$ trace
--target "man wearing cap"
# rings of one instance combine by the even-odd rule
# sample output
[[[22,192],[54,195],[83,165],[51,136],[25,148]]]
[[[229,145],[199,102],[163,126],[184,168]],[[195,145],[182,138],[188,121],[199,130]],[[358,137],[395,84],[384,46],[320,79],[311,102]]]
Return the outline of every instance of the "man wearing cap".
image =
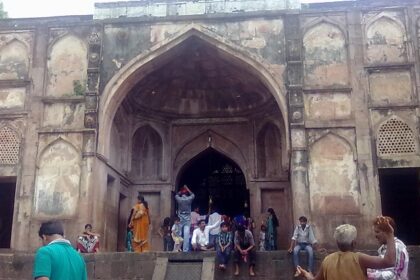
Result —
[[[70,242],[64,238],[64,232],[62,224],[57,221],[43,222],[39,230],[39,236],[42,240],[44,246],[38,249],[35,256],[33,274],[33,278],[37,280],[86,280],[87,278],[86,266],[84,260],[80,254],[72,247]]]
[[[175,200],[177,201],[178,209],[178,216],[180,219],[180,224],[183,234],[183,251],[188,253],[189,247],[189,241],[191,222],[191,206],[195,196],[185,184],[178,192],[175,196]]]

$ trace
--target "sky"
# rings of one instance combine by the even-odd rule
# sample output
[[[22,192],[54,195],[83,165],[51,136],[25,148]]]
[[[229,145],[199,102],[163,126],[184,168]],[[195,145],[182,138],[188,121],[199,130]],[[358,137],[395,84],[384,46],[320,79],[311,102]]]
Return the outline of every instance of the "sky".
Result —
[[[48,0],[2,0],[4,6],[4,10],[8,12],[9,19],[10,18],[39,17],[69,15],[74,15],[93,14],[94,6],[94,2],[119,2],[116,0]],[[300,0],[305,3],[314,2],[330,2],[335,0]]]

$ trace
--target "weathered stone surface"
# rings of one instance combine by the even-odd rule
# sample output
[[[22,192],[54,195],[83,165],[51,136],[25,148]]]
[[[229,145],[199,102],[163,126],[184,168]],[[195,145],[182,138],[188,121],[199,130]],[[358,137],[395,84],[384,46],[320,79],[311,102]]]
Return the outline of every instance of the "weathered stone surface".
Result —
[[[370,97],[372,101],[375,105],[402,104],[408,104],[412,102],[413,99],[412,90],[411,71],[396,71],[394,72],[387,72],[371,73],[369,76],[369,85]]]
[[[87,50],[86,43],[79,38],[73,35],[65,35],[54,42],[50,50],[48,58],[48,72],[47,95],[55,97],[77,95],[84,95],[86,81],[87,79]]]
[[[0,89],[0,110],[3,109],[23,109],[26,95],[26,89],[24,88],[8,88],[4,89]]]
[[[337,27],[331,24],[325,22],[321,22],[307,30],[303,37],[304,55],[304,85],[310,87],[343,86],[348,84],[348,74],[347,59],[346,40],[342,31]]]
[[[344,93],[323,93],[317,94],[314,93],[310,94],[304,94],[305,114],[306,120],[323,121],[328,121],[337,120],[350,119],[352,113],[351,98],[350,94]]]

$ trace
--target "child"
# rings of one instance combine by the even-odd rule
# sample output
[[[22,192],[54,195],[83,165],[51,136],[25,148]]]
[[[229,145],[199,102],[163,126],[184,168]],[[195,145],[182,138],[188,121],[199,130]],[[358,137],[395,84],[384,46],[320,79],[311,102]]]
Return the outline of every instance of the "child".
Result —
[[[180,218],[179,217],[175,217],[173,226],[172,227],[172,233],[171,233],[173,241],[174,241],[174,247],[173,251],[176,252],[181,252],[182,250],[181,245],[183,241],[183,239],[181,236],[182,232],[181,234]]]
[[[132,242],[133,236],[132,229],[131,227],[127,227],[126,243],[126,247],[128,252],[133,252]]]
[[[259,238],[259,250],[262,251],[266,251],[265,248],[266,226],[263,224],[262,224],[260,229]]]
[[[170,222],[171,224],[171,220],[169,217],[165,217],[167,218],[164,218],[163,223],[159,229],[158,232],[161,237],[163,241],[163,250],[166,251],[172,251],[173,249],[173,242],[171,234],[171,227]]]
[[[221,230],[219,234],[216,239],[216,248],[217,254],[219,261],[219,267],[221,270],[225,270],[230,257],[232,245],[232,234],[229,230],[229,228],[228,223],[224,222],[222,222],[220,226]]]

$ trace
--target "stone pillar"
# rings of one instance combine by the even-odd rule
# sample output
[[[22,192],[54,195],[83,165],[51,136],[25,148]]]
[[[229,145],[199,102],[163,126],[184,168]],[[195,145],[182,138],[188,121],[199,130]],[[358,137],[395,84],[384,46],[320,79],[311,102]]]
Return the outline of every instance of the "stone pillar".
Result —
[[[306,134],[304,124],[303,82],[303,70],[302,43],[300,31],[300,20],[298,15],[293,14],[285,16],[285,30],[286,50],[287,72],[288,107],[291,138],[291,186],[293,202],[293,216],[295,221],[301,215],[310,216],[310,205],[309,188],[307,172],[308,156]]]

